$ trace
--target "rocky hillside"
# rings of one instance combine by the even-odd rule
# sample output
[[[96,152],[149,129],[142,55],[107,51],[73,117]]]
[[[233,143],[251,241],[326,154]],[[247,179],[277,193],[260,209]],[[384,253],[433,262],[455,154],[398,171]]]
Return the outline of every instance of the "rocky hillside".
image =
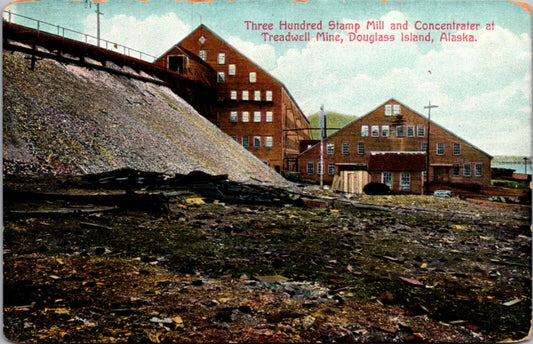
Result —
[[[29,61],[20,53],[3,52],[3,159],[5,175],[41,172],[82,174],[95,173],[121,168],[132,168],[144,171],[185,174],[197,169],[212,174],[228,174],[230,180],[248,182],[259,180],[278,185],[284,185],[286,181],[200,115],[189,105],[168,88],[100,71],[72,65],[67,65],[48,59],[37,61],[35,71],[29,70]]]

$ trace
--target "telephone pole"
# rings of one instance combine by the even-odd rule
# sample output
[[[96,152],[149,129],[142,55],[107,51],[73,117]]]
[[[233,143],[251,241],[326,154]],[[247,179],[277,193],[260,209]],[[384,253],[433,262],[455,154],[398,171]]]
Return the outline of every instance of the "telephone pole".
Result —
[[[435,105],[431,105],[431,104],[430,100],[428,106],[424,106],[425,109],[428,109],[428,127],[427,134],[426,155],[426,172],[425,191],[426,195],[429,194],[429,181],[430,161],[430,130],[431,120],[430,118],[431,114],[431,110],[432,108],[436,108],[439,106]]]
[[[97,46],[100,47],[100,15],[104,15],[102,14],[104,13],[100,12],[100,2],[96,3],[97,8],[95,12],[96,12],[97,16]]]

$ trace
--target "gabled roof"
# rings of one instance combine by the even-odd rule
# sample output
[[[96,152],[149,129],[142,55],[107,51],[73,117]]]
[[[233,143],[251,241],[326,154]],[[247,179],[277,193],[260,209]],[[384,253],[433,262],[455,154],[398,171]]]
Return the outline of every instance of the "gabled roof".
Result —
[[[333,133],[327,137],[324,141],[328,141],[327,140],[348,127],[359,121],[361,121],[378,109],[382,107],[388,103],[392,101],[396,102],[402,106],[408,109],[415,114],[427,121],[427,118],[416,111],[405,105],[394,98],[390,98],[385,102],[370,111],[366,114],[351,121],[346,124],[338,130]],[[430,124],[434,126],[439,128],[444,131],[448,134],[464,142],[487,156],[491,159],[494,157],[479,148],[438,124],[433,121],[430,121]],[[318,143],[307,150],[301,153],[302,154],[316,146],[321,143]]]
[[[249,59],[246,55],[241,53],[241,52],[203,24],[201,24],[194,30],[188,35],[179,42],[176,46],[181,46],[181,44],[197,31],[201,29],[207,30],[211,34],[239,54],[246,60],[262,71],[279,84],[286,92],[291,100],[296,106],[308,124],[309,121],[295,100],[286,86],[280,81],[262,68],[253,61]]]

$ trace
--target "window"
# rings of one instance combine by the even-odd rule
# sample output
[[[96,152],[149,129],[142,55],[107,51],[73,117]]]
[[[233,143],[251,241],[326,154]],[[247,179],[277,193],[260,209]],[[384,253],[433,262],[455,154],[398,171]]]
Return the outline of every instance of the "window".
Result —
[[[476,177],[482,176],[482,164],[475,164],[474,167],[475,167],[475,171],[474,172]]]
[[[413,125],[408,125],[407,128],[407,137],[414,137],[415,135],[415,126]]]
[[[313,174],[314,172],[314,162],[308,161],[306,164],[306,168],[307,174]]]
[[[425,135],[425,126],[423,125],[418,125],[417,128],[417,136],[420,137],[424,137]]]
[[[329,155],[333,155],[334,153],[334,149],[335,145],[332,143],[328,143],[327,146],[327,154]]]
[[[365,150],[364,143],[358,143],[358,153],[359,155],[363,155],[365,154]]]
[[[384,137],[389,137],[390,133],[390,129],[389,125],[383,125],[381,128],[383,138]]]
[[[217,75],[217,82],[220,83],[224,83],[225,81],[225,73],[223,72],[218,72]]]
[[[471,165],[469,163],[465,163],[464,165],[463,163],[463,176],[467,176],[467,177],[471,176]]]
[[[257,90],[255,91],[254,92],[254,100],[256,101],[260,101],[261,99],[261,91]]]
[[[237,100],[237,91],[233,90],[231,91],[230,92],[230,99],[233,100]]]
[[[382,172],[381,177],[381,182],[386,185],[391,189],[392,189],[392,172]]]
[[[273,137],[271,136],[266,136],[265,139],[265,147],[270,148],[274,147],[273,146]]]
[[[206,61],[207,57],[207,55],[206,50],[199,50],[199,57],[204,61]]]
[[[397,126],[396,127],[396,137],[403,137],[404,135],[404,127],[403,125],[399,125]]]
[[[272,101],[273,97],[273,95],[272,91],[268,90],[266,92],[266,101]]]
[[[460,155],[461,153],[461,145],[457,143],[454,143],[453,146],[453,154],[456,155]]]
[[[444,155],[444,143],[437,143],[436,150],[436,154],[439,155]]]
[[[343,143],[342,144],[342,154],[349,154],[349,143],[347,142]]]
[[[255,122],[261,122],[261,112],[259,111],[254,111],[254,115],[253,120]]]
[[[321,162],[317,162],[317,174],[322,175],[323,173],[322,163]]]
[[[249,75],[249,82],[251,83],[255,83],[256,81],[256,72],[250,72]]]
[[[249,122],[249,112],[247,111],[243,111],[242,114],[242,122]]]
[[[402,172],[401,175],[400,190],[404,190],[405,191],[410,190],[410,173],[408,172]]]
[[[421,143],[420,146],[420,150],[424,152],[428,152],[427,151],[428,148],[427,143]]]
[[[243,147],[248,147],[249,145],[249,137],[247,136],[243,136],[242,139],[242,143]]]
[[[379,126],[377,125],[372,125],[371,128],[371,136],[374,137],[378,137],[379,135]]]
[[[393,115],[396,116],[400,115],[401,114],[400,111],[400,105],[393,105]]]
[[[256,148],[260,148],[261,146],[261,137],[259,136],[255,136],[253,137],[254,147]]]
[[[237,111],[231,111],[230,116],[230,121],[233,122],[237,122]]]
[[[392,106],[390,105],[385,105],[385,116],[391,116],[392,114]]]
[[[242,100],[249,100],[249,91],[247,90],[243,90],[242,93]]]
[[[273,112],[271,111],[267,111],[266,114],[266,122],[273,122]]]
[[[329,163],[328,166],[328,174],[330,175],[334,175],[335,173],[335,164],[333,163]]]
[[[362,127],[361,125],[361,137],[368,137],[369,131],[369,129],[367,125],[363,125]]]
[[[225,53],[218,53],[218,60],[217,58],[218,64],[225,64]]]
[[[184,73],[186,72],[187,58],[186,56],[182,55],[172,55],[168,57],[168,69],[179,73]]]
[[[235,141],[239,141],[238,140],[237,136],[232,136],[232,140],[233,138]]]
[[[452,176],[455,177],[459,177],[460,175],[460,165],[458,164],[453,164],[452,172]]]
[[[232,75],[232,76],[236,74],[236,68],[235,64],[229,64],[228,69],[228,75]]]

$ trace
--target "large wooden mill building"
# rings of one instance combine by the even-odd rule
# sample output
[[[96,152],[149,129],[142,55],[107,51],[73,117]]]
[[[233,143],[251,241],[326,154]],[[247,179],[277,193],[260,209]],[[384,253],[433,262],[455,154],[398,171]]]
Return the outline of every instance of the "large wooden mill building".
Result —
[[[227,134],[235,139],[266,164],[280,172],[297,172],[301,141],[309,139],[309,122],[284,85],[202,24],[180,42],[157,59],[155,63],[160,66],[166,66],[169,70],[210,80],[209,76],[204,75],[207,65],[216,80],[216,94],[214,98],[205,97],[205,103],[213,104],[210,108],[211,113],[202,113]],[[204,66],[199,61],[203,62]]]

